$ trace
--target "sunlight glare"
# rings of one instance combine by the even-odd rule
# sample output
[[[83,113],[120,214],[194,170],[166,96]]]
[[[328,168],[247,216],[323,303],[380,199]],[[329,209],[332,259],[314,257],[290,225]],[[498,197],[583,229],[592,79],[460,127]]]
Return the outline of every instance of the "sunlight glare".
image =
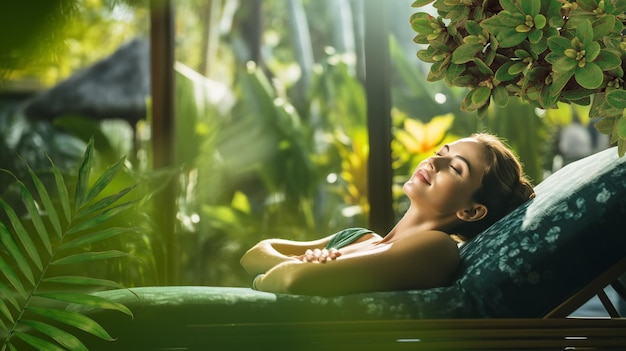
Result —
[[[434,99],[435,97],[435,101],[440,104],[444,104],[445,103],[447,99],[446,95],[441,93],[436,93]]]

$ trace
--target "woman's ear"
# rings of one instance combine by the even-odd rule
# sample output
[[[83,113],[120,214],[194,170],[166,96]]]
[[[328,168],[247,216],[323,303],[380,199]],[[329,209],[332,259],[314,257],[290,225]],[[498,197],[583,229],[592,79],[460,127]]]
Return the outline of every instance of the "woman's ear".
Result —
[[[483,219],[487,214],[488,210],[485,205],[474,203],[471,207],[459,210],[456,214],[459,219],[463,221],[470,222],[477,221]]]

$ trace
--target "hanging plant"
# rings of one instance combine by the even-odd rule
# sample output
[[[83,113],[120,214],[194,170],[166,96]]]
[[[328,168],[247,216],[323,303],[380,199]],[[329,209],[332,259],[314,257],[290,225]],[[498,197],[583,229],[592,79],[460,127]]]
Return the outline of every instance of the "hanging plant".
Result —
[[[413,41],[427,46],[416,54],[421,61],[432,63],[427,79],[431,81],[444,80],[447,85],[468,88],[468,92],[461,104],[462,111],[476,111],[479,116],[484,115],[491,103],[501,107],[506,106],[510,96],[516,96],[542,109],[557,108],[557,102],[591,105],[590,118],[600,118],[595,126],[599,132],[611,136],[611,142],[617,144],[619,156],[623,156],[626,150],[626,92],[624,88],[624,57],[626,44],[623,40],[626,0],[416,0],[412,6],[418,8],[432,3],[438,14],[436,18],[425,12],[415,12],[410,19],[413,30],[418,33]]]

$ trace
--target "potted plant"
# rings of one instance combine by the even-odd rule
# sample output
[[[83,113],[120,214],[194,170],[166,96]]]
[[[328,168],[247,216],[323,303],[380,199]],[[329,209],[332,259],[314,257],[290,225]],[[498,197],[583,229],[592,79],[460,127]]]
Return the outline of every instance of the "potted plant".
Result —
[[[467,88],[468,92],[461,104],[461,111],[476,111],[479,115],[484,115],[491,103],[501,107],[507,105],[510,96],[515,96],[542,109],[557,108],[557,102],[590,105],[590,117],[599,119],[594,126],[601,133],[610,135],[612,143],[617,143],[619,156],[623,156],[626,150],[626,92],[624,88],[624,57],[626,44],[623,40],[626,0],[416,0],[412,6],[418,8],[432,3],[438,14],[437,18],[425,12],[415,12],[410,19],[413,30],[417,32],[414,42],[427,46],[416,53],[419,59],[432,64],[427,79],[431,81],[444,80],[447,85]]]

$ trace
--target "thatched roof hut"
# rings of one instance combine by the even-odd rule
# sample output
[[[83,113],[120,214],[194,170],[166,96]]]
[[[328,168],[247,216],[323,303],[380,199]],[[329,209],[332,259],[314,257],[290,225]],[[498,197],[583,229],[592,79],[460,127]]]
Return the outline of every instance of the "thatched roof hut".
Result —
[[[24,107],[24,113],[29,118],[50,120],[63,115],[78,115],[96,119],[108,119],[113,118],[124,119],[134,126],[138,120],[146,117],[146,99],[150,94],[150,45],[148,40],[134,39],[121,47],[110,56],[75,74],[48,90],[41,93],[26,101]]]

